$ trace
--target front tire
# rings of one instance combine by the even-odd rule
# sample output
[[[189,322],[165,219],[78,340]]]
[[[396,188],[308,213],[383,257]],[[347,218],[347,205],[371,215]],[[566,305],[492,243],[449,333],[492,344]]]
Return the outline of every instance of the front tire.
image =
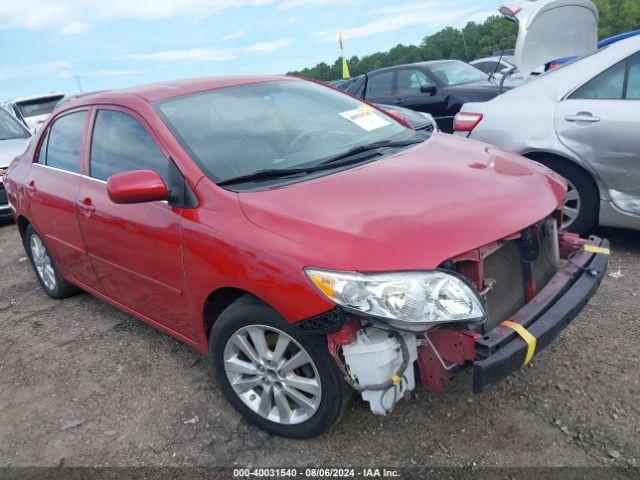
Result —
[[[78,288],[64,279],[60,273],[53,257],[49,252],[42,239],[30,224],[26,229],[25,238],[25,248],[32,265],[36,273],[37,278],[46,294],[50,297],[56,299],[62,299],[73,295],[79,292]]]
[[[300,334],[273,309],[253,297],[245,296],[235,302],[222,313],[213,326],[209,342],[210,361],[214,377],[227,399],[235,409],[256,425],[276,435],[294,438],[310,438],[321,434],[338,422],[344,412],[351,397],[350,387],[345,383],[328,351],[324,335]]]

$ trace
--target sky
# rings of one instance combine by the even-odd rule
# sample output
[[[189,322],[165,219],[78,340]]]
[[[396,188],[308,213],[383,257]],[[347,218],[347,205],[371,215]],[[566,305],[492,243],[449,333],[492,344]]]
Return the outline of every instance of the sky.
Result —
[[[493,0],[139,0],[0,0],[0,103],[14,98],[59,91],[70,94],[86,91],[117,88],[168,80],[218,75],[253,74],[276,74],[311,66],[323,61],[331,63],[340,55],[337,38],[342,30],[346,57],[363,55],[389,49],[398,44],[419,44],[424,36],[448,26],[461,27],[471,20],[480,21],[497,11],[498,1]]]

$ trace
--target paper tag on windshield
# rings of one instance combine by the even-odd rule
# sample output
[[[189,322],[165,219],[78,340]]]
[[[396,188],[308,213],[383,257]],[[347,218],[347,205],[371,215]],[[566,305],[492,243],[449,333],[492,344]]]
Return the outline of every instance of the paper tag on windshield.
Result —
[[[375,112],[373,108],[366,105],[363,105],[355,109],[342,112],[339,115],[355,124],[366,131],[370,131],[392,124],[390,122]]]

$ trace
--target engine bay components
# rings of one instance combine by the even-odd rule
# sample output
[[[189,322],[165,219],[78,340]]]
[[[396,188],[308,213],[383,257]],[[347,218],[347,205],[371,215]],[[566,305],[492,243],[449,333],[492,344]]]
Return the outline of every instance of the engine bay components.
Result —
[[[412,391],[415,387],[414,363],[417,358],[417,343],[416,336],[412,334],[393,332],[374,327],[369,327],[358,331],[356,340],[348,345],[344,345],[342,349],[348,372],[360,391],[363,399],[368,402],[373,413],[380,415],[385,415],[391,412],[396,404],[407,392]]]

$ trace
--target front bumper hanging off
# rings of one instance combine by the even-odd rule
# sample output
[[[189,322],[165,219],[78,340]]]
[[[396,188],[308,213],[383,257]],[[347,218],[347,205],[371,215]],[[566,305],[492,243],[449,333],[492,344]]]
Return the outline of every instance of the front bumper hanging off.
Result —
[[[570,262],[558,271],[546,286],[528,303],[508,320],[524,327],[535,339],[535,354],[546,347],[575,317],[595,293],[605,274],[609,260],[608,241],[592,236],[587,242],[584,249],[573,255]],[[473,362],[473,391],[480,394],[488,387],[499,382],[524,365],[529,347],[528,343],[512,328],[504,325],[498,325],[484,336],[475,340],[475,358]]]
[[[547,346],[576,316],[595,293],[605,274],[609,259],[609,241],[593,236],[586,241],[568,234],[560,246],[564,262],[551,279],[532,299],[505,321],[483,335],[475,331],[444,327],[436,329],[422,336],[417,347],[417,363],[420,380],[423,386],[438,393],[445,393],[444,381],[450,379],[466,367],[473,367],[473,393],[481,393],[490,386],[498,383],[530,361],[532,357]],[[301,332],[311,334],[326,334],[331,351],[337,352],[339,348],[355,342],[360,325],[358,318],[338,308],[298,323]]]

